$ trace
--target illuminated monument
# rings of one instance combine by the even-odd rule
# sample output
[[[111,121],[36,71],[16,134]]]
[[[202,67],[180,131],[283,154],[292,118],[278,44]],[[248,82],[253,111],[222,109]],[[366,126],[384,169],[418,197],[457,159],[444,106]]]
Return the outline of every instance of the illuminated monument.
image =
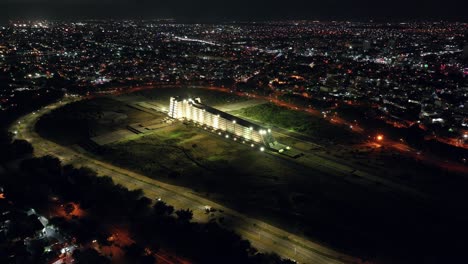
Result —
[[[176,119],[183,119],[192,121],[199,124],[205,125],[214,129],[225,132],[227,138],[230,135],[241,138],[247,141],[251,141],[277,151],[282,152],[288,148],[288,147],[277,142],[272,135],[271,130],[239,118],[201,103],[200,98],[192,99],[182,99],[170,97],[169,116]]]

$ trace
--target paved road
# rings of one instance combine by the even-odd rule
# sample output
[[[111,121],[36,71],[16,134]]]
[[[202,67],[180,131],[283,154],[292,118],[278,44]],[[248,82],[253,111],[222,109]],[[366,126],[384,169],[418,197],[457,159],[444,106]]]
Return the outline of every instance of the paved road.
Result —
[[[285,258],[293,259],[300,263],[315,263],[319,264],[344,263],[362,263],[359,259],[340,253],[336,251],[252,218],[196,195],[189,189],[171,185],[151,179],[145,176],[95,159],[87,153],[59,145],[40,137],[34,130],[34,125],[40,116],[66,103],[66,102],[50,105],[35,113],[29,114],[19,119],[17,124],[11,126],[11,131],[16,133],[16,138],[28,140],[33,145],[36,156],[51,155],[58,157],[64,164],[71,164],[78,167],[83,166],[93,169],[101,176],[110,176],[117,183],[131,189],[141,188],[147,196],[153,200],[160,199],[180,209],[188,208],[194,211],[194,221],[205,222],[212,216],[205,213],[205,206],[211,206],[219,211],[215,213],[216,217],[224,217],[224,225],[238,233],[244,238],[249,240],[254,247],[264,252],[274,252]]]

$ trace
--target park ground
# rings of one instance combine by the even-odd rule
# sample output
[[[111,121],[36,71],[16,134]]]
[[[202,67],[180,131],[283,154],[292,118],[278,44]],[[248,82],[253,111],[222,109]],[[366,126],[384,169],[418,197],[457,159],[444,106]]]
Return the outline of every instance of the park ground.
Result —
[[[170,95],[200,97],[206,103],[274,128],[275,137],[279,140],[306,154],[297,160],[270,153],[263,153],[247,145],[224,138],[189,123],[176,122],[139,134],[125,133],[99,148],[93,154],[98,158],[141,173],[157,180],[189,188],[199,194],[257,218],[281,227],[289,231],[306,236],[350,253],[377,259],[405,259],[412,253],[407,246],[414,243],[422,243],[413,250],[422,250],[426,245],[424,230],[431,227],[431,206],[427,206],[428,200],[453,190],[444,200],[459,200],[464,181],[459,175],[448,175],[451,180],[442,180],[440,172],[399,155],[383,146],[374,146],[357,141],[352,144],[344,144],[347,128],[328,126],[320,119],[258,101],[253,101],[233,95],[193,89],[164,89],[139,92],[135,94],[88,100],[67,105],[42,119],[37,126],[40,135],[64,145],[86,150],[87,143],[91,138],[126,129],[130,125],[149,123],[164,119],[165,115],[153,109],[141,109],[142,101],[161,108],[168,104]],[[400,249],[396,255],[394,250],[390,250],[397,242]],[[403,235],[408,237],[407,241],[400,241]]]

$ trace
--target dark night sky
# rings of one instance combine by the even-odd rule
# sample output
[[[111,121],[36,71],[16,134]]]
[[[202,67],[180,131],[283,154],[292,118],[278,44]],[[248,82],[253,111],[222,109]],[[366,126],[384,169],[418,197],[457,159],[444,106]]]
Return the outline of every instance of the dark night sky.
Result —
[[[468,21],[468,1],[464,0],[387,0],[383,1],[361,0],[290,0],[286,1],[270,0],[223,0],[219,1],[209,0],[75,0],[0,0],[0,22],[4,22],[9,19],[24,18],[72,19],[89,18],[174,18],[191,21],[242,20],[314,19],[331,20],[342,20],[346,19],[359,20],[375,19],[384,21],[389,20],[443,20]]]

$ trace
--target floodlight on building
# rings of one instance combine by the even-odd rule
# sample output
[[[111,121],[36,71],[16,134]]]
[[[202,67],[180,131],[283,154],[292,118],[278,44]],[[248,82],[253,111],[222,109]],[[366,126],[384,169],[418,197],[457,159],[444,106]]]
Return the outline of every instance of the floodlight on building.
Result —
[[[236,124],[236,120],[233,120],[232,123],[235,124]]]

